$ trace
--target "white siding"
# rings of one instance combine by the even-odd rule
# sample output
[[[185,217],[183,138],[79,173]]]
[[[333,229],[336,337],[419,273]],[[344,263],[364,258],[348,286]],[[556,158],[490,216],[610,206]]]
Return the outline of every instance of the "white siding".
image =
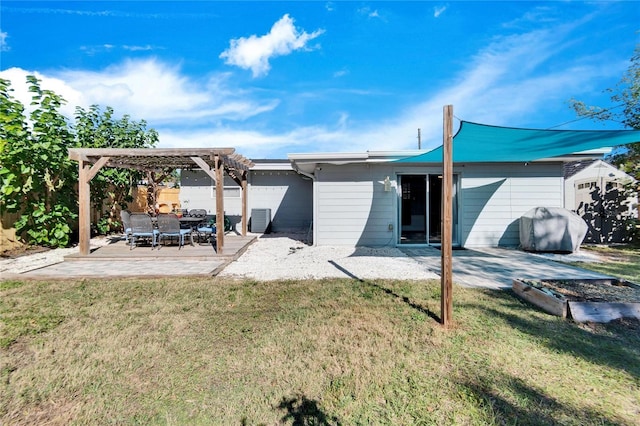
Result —
[[[317,171],[316,190],[316,244],[321,245],[377,246],[394,244],[395,236],[396,211],[395,190],[385,193],[383,182],[386,176],[394,177],[390,166],[384,165],[353,164],[340,166],[324,165]],[[389,231],[389,224],[393,224],[393,229]]]
[[[526,166],[522,164],[482,164],[466,165],[461,175],[460,212],[461,232],[461,243],[464,247],[501,246],[519,246],[519,218],[530,209],[538,206],[555,207],[563,207],[563,180],[561,164],[546,164],[531,163]]]
[[[538,206],[563,207],[563,180],[561,163],[535,163],[526,165],[520,164],[469,164],[456,166],[454,172],[459,175],[459,210],[460,242],[463,247],[510,246],[519,246],[519,218],[530,209]],[[379,164],[352,164],[339,166],[323,164],[317,173],[316,202],[316,245],[354,245],[375,246],[396,244],[398,224],[396,180],[398,174],[417,174],[438,173],[439,167],[403,167],[399,165]],[[394,184],[393,192],[384,192],[383,180],[388,175]],[[393,230],[389,230],[389,224],[393,225]]]
[[[249,178],[248,211],[250,216],[252,209],[271,209],[271,231],[276,232],[299,230],[308,230],[312,219],[313,195],[312,181],[292,171],[252,171]]]
[[[247,195],[247,212],[250,218],[252,208],[271,209],[271,230],[275,232],[307,230],[312,219],[312,182],[291,170],[287,171],[279,170],[253,170],[249,172]],[[182,207],[187,209],[204,208],[210,214],[215,214],[216,208],[215,193],[211,178],[201,171],[184,171],[181,177],[180,200]],[[224,186],[227,191],[224,200],[225,215],[229,217],[233,224],[239,232],[238,224],[241,223],[242,206],[241,189],[230,177],[225,176]]]
[[[216,210],[215,188],[212,183],[212,179],[202,171],[183,171],[181,176],[180,199],[181,206],[187,210],[196,209],[206,209],[208,214],[215,214]],[[224,182],[225,189],[238,189],[238,192],[232,191],[233,196],[225,196],[224,203],[225,215],[230,216],[240,216],[242,206],[241,199],[241,188],[229,177],[225,175]]]

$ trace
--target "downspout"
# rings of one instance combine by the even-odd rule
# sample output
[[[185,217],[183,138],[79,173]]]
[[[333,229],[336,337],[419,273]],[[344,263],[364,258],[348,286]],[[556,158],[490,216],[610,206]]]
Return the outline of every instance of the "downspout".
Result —
[[[299,174],[307,177],[311,179],[313,188],[312,203],[312,225],[311,223],[313,233],[312,234],[312,238],[313,246],[316,246],[316,240],[317,242],[316,234],[317,222],[316,218],[317,214],[317,199],[316,176],[314,173],[309,173],[301,170],[293,160],[291,163],[294,170]]]

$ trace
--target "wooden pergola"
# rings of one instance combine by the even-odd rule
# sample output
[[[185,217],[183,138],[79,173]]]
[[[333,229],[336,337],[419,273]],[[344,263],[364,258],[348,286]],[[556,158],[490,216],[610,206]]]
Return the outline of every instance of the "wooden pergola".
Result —
[[[130,149],[92,148],[70,148],[69,158],[79,162],[79,253],[85,256],[89,254],[91,229],[90,224],[90,182],[103,167],[122,168],[146,171],[160,171],[170,169],[192,170],[201,169],[215,182],[216,192],[216,233],[218,253],[222,253],[224,244],[224,199],[223,184],[225,171],[242,189],[242,236],[247,234],[247,171],[253,166],[253,162],[239,154],[235,154],[235,148],[200,148],[192,149],[172,148],[166,149],[150,148]]]

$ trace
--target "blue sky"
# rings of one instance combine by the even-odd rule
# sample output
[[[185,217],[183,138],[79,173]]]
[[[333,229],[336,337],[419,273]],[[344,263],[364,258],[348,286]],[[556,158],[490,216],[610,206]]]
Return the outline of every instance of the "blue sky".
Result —
[[[621,124],[577,120],[567,101],[573,97],[592,105],[611,106],[607,89],[615,86],[628,67],[636,45],[640,42],[640,2],[631,1],[491,1],[353,1],[264,2],[232,1],[45,2],[4,0],[0,5],[0,77],[11,80],[17,98],[28,104],[25,75],[34,74],[69,102],[63,112],[72,117],[75,106],[106,105],[137,120],[143,119],[160,134],[159,147],[235,147],[237,152],[250,158],[285,158],[288,153],[418,149],[417,133],[421,128],[422,150],[442,144],[442,106],[452,103],[456,118],[480,123],[515,127],[573,129],[621,129]]]

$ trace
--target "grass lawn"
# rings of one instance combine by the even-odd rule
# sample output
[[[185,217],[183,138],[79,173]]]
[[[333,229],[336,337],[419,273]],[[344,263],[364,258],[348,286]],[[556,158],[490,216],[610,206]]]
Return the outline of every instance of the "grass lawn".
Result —
[[[607,259],[607,262],[597,263],[572,263],[576,266],[617,277],[626,279],[632,282],[640,284],[640,246],[636,245],[625,245],[621,246],[614,246],[610,247],[602,246],[586,246],[581,249],[594,252]]]
[[[640,417],[640,323],[628,321],[602,325],[581,325],[542,313],[506,291],[454,288],[454,327],[444,331],[434,318],[439,314],[439,282],[361,281],[344,279],[266,282],[174,278],[161,280],[90,280],[39,282],[0,282],[0,424],[94,424],[347,425],[358,424],[579,425],[594,424],[637,425]]]

